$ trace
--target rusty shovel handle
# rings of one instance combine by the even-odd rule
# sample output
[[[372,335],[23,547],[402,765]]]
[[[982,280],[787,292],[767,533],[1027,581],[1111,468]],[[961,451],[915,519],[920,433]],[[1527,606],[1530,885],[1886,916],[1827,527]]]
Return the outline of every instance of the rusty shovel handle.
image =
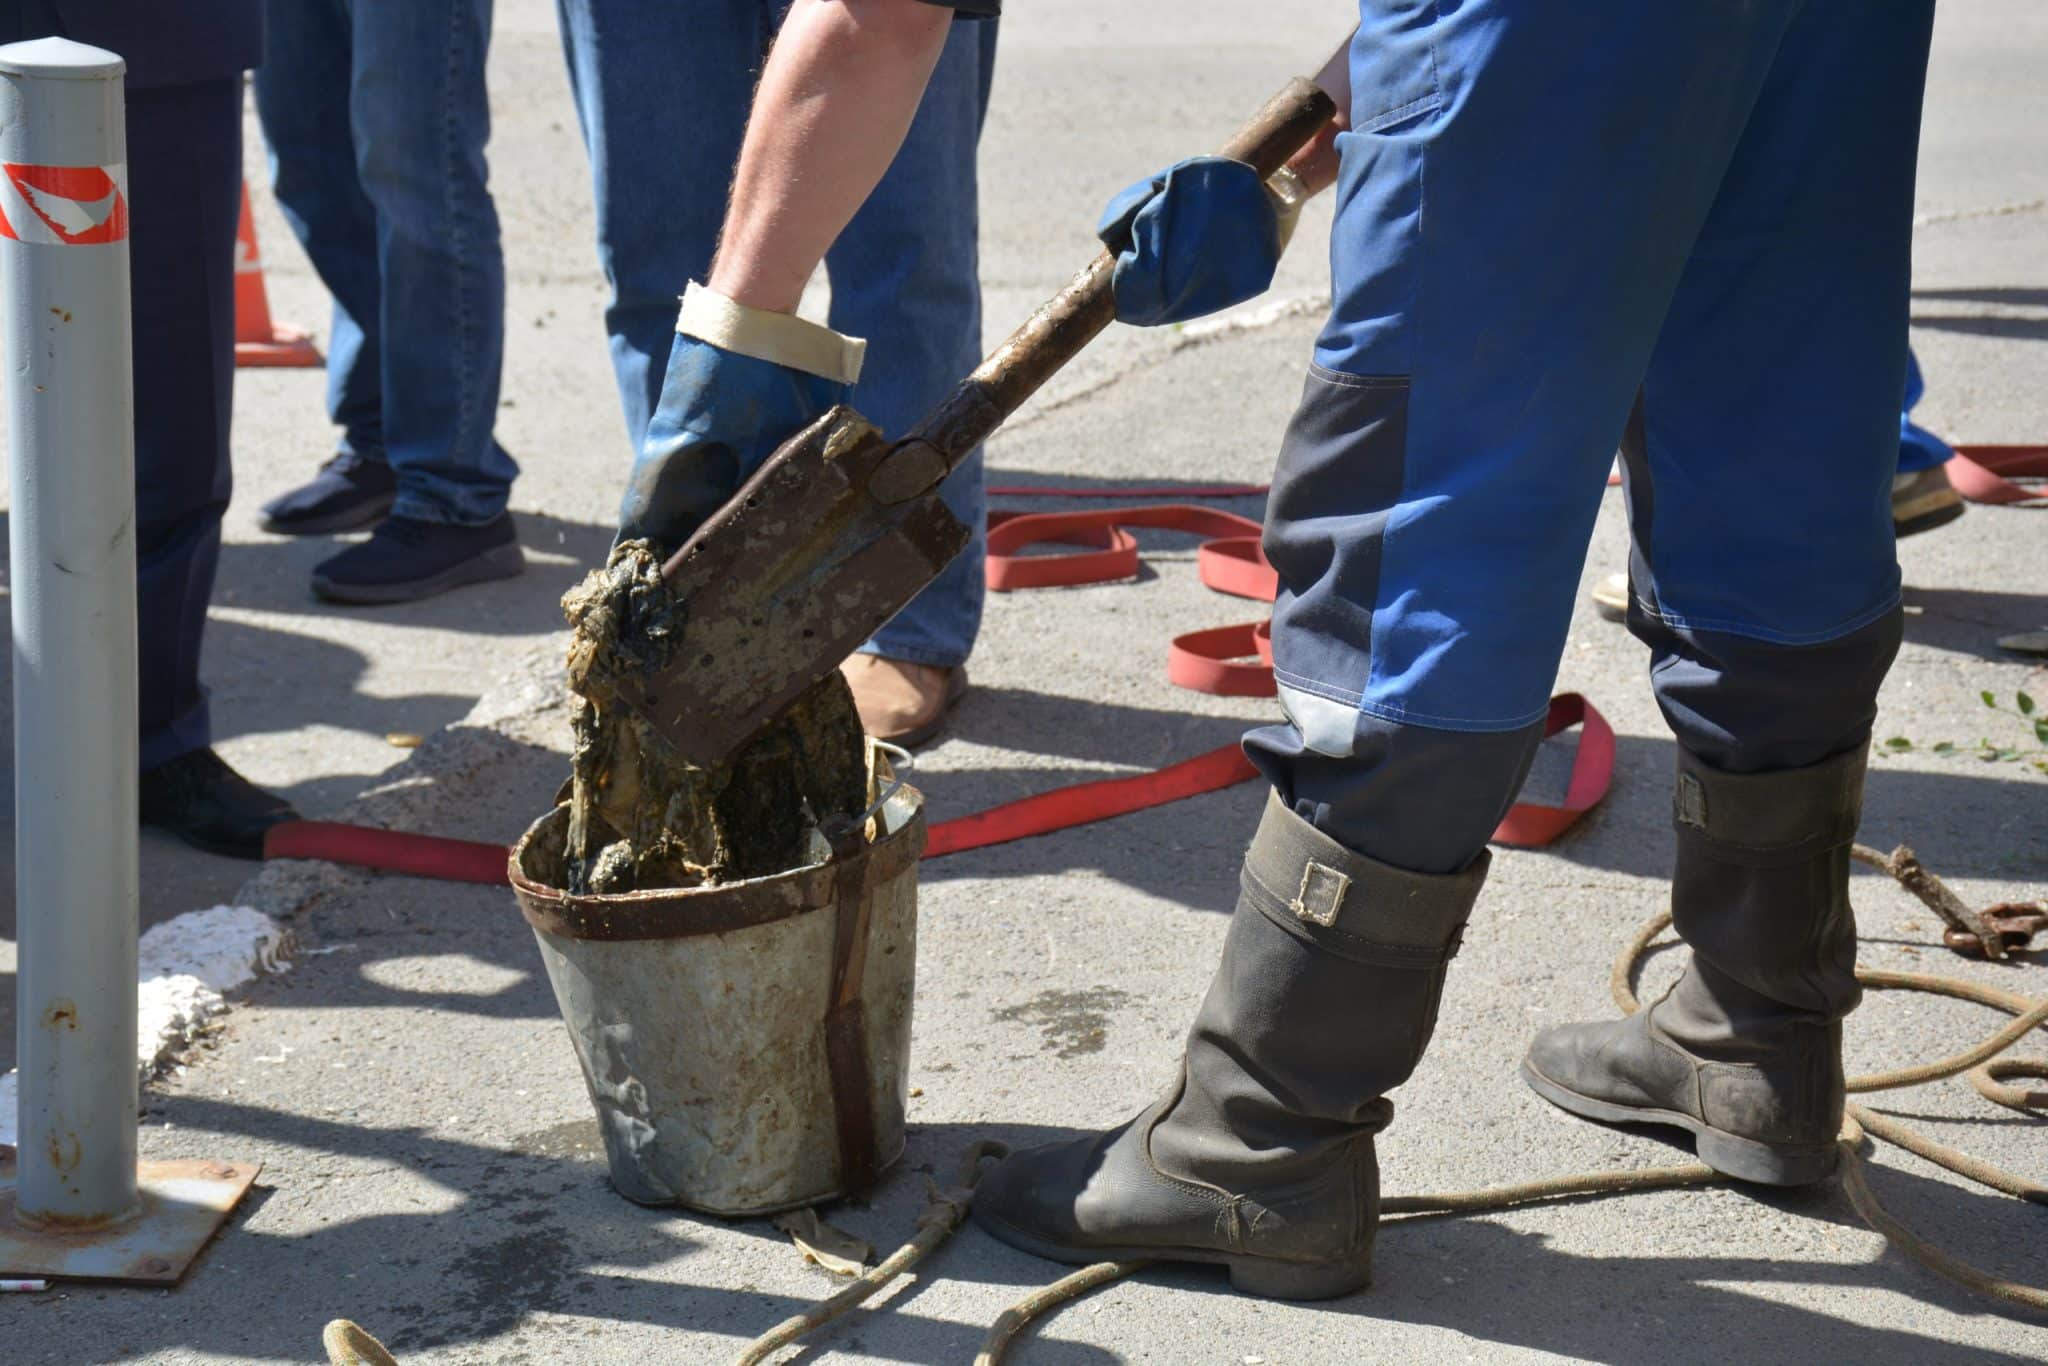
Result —
[[[1116,318],[1112,281],[1116,258],[1106,249],[1001,344],[910,436],[906,444],[923,443],[938,450],[948,471],[984,440]],[[1308,78],[1296,78],[1264,105],[1223,147],[1219,155],[1251,164],[1262,178],[1270,177],[1322,130],[1336,110],[1332,98]]]

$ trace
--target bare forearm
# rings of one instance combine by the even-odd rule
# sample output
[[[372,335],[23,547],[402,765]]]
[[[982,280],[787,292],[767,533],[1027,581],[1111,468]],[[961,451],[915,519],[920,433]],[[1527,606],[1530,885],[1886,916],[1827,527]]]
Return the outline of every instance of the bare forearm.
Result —
[[[746,133],[719,250],[708,282],[714,290],[750,307],[792,313],[819,262],[884,174],[902,143],[948,36],[951,10],[911,0],[795,0],[765,68]]]
[[[1289,161],[1289,166],[1302,180],[1309,195],[1319,193],[1336,181],[1339,167],[1336,139],[1349,125],[1351,110],[1351,86],[1349,58],[1351,39],[1347,37],[1316,76],[1316,84],[1336,102],[1337,113],[1329,126]]]

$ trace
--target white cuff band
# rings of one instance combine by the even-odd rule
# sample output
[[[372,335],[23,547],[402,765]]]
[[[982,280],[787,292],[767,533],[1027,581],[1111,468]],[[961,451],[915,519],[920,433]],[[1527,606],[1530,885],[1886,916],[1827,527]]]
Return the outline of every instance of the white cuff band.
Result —
[[[676,330],[733,352],[849,385],[856,383],[862,370],[866,341],[846,336],[793,315],[752,308],[734,301],[694,280],[684,294]]]

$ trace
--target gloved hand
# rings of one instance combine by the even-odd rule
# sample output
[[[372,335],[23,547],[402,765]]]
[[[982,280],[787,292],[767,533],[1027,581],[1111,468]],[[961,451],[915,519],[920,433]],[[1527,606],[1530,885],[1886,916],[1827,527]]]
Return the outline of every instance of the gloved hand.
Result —
[[[787,439],[848,397],[859,374],[866,344],[795,317],[746,307],[693,282],[685,295],[661,396],[625,491],[615,543],[642,537],[670,552],[679,547]]]
[[[1129,187],[1110,202],[1098,227],[1098,236],[1118,258],[1113,279],[1119,321],[1148,326],[1194,319],[1252,298],[1268,289],[1306,193],[1289,171],[1275,178],[1281,188],[1271,190],[1249,164],[1220,157],[1201,157],[1181,162],[1163,173]]]

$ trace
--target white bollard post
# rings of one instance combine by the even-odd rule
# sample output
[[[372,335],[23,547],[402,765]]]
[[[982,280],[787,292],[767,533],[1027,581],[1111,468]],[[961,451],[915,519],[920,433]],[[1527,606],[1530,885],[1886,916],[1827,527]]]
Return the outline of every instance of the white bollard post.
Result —
[[[63,38],[0,46],[0,273],[4,273],[6,360],[12,496],[11,545],[16,812],[18,1136],[16,1218],[31,1229],[83,1231],[118,1223],[138,1213],[136,1019],[138,884],[136,589],[130,295],[122,58]]]

